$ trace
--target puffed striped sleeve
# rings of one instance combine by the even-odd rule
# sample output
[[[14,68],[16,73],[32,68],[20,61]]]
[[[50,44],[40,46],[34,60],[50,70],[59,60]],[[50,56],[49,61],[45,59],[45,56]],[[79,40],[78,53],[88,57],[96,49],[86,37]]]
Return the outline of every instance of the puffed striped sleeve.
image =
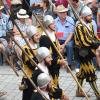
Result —
[[[78,24],[75,29],[75,35],[76,45],[78,45],[84,47],[88,47],[92,46],[92,40],[88,34],[86,27],[81,25],[82,24]]]

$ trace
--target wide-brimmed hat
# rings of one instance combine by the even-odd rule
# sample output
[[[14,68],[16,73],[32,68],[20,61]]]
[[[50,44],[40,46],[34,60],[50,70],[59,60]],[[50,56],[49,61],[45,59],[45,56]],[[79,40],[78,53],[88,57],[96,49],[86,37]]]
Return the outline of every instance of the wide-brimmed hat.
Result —
[[[1,11],[4,7],[5,6],[1,6],[0,4],[0,9]]]
[[[18,13],[17,11],[17,17],[20,18],[29,18],[29,14],[28,16],[26,10],[22,9],[20,9]]]
[[[62,5],[58,5],[56,9],[56,12],[67,12],[69,10],[66,8]]]

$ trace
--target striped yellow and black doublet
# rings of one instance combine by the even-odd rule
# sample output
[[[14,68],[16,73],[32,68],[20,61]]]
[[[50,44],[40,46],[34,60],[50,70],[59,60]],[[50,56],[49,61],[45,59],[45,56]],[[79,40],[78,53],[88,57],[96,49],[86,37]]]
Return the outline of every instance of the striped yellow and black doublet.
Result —
[[[22,52],[22,54],[23,66],[26,73],[29,77],[32,77],[32,73],[36,66],[33,65],[33,64],[27,56]],[[34,55],[33,55],[31,50],[30,49],[26,44],[23,48],[30,57],[31,58],[36,62],[38,62],[35,56],[34,58]],[[36,54],[36,52],[37,48],[32,50],[34,51],[33,52]]]
[[[77,50],[77,55],[78,59],[80,62],[80,72],[76,75],[81,78],[86,78],[88,82],[89,81],[92,81],[96,79],[95,70],[92,60],[92,59],[95,55],[95,51],[98,46],[94,44],[94,41],[98,41],[98,40],[95,35],[94,32],[92,23],[90,23],[90,29],[88,30],[86,26],[84,26],[80,23],[78,23],[75,29],[75,36],[74,34],[75,43]]]
[[[78,23],[75,29],[75,36],[74,34],[75,45],[78,47],[84,48],[88,47],[86,48],[90,47],[92,49],[96,48],[94,42],[99,41],[99,39],[95,36],[93,26],[91,22],[89,26],[90,26],[90,29],[89,29],[85,26],[84,26],[80,23]],[[97,46],[97,45],[96,44],[96,46]]]

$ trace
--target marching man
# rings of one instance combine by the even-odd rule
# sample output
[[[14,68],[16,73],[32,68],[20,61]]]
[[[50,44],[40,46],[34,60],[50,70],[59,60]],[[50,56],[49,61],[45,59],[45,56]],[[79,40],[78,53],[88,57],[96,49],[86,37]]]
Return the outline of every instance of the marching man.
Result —
[[[33,26],[30,26],[27,31],[27,34],[29,38],[29,43],[31,47],[34,52],[34,54],[36,54],[36,50],[37,50],[40,37],[40,33],[39,33],[37,28]],[[22,54],[23,66],[24,70],[29,77],[31,78],[32,76],[32,74],[35,69],[35,67],[25,54],[22,52]],[[32,86],[28,79],[25,77],[24,76],[22,84],[25,84],[25,88],[23,90],[23,96],[22,100],[30,100],[32,93],[33,89],[32,91]],[[24,45],[23,48],[28,54],[32,59],[38,63],[38,61],[34,55],[32,53],[30,49],[27,45]]]
[[[92,21],[92,12],[90,8],[86,6],[85,6],[82,11],[82,13],[81,11],[83,26],[82,23],[78,22],[77,22],[75,30],[75,44],[78,50],[78,59],[80,63],[80,69],[78,73],[77,72],[77,77],[79,82],[82,86],[83,82],[83,80],[86,79],[87,83],[88,81],[90,85],[92,89],[93,89],[96,96],[98,100],[100,100],[100,92],[97,87],[96,81],[97,77],[95,73],[95,69],[93,63],[93,61],[92,60],[95,55],[98,57],[100,63],[100,58],[98,56],[100,53],[100,46],[99,46],[100,44],[97,42],[99,41],[95,35],[94,33]],[[81,91],[79,87],[78,87],[76,92],[76,96],[83,97],[84,95]]]
[[[59,87],[58,83],[59,75],[59,70],[61,66],[66,66],[67,62],[65,59],[60,59],[60,56],[59,58],[58,54],[55,49],[52,43],[53,42],[56,46],[58,49],[59,50],[60,50],[60,46],[55,35],[55,25],[53,17],[49,15],[46,15],[44,18],[44,23],[46,27],[46,31],[48,35],[48,36],[44,34],[46,33],[43,33],[40,39],[40,43],[39,41],[40,45],[40,47],[46,47],[50,50],[52,57],[53,61],[52,62],[52,67],[49,68],[51,69],[50,72],[53,78],[54,82],[56,86],[58,85]],[[51,39],[51,41],[49,40]],[[49,38],[50,36],[50,39]]]

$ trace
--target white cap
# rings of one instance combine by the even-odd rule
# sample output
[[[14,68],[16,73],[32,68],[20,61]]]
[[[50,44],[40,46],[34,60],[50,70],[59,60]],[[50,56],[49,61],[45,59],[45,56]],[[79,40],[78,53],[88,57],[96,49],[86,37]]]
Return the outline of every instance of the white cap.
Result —
[[[20,18],[29,18],[29,16],[26,11],[25,9],[20,9],[17,13],[17,17]]]
[[[32,38],[32,36],[36,34],[38,31],[38,30],[35,26],[31,25],[32,26],[29,26],[27,30],[27,35],[30,37],[28,38]]]
[[[44,47],[40,47],[37,51],[37,58],[40,62],[44,60],[46,57],[50,55],[50,52],[48,48]]]
[[[82,9],[81,13],[83,17],[84,17],[88,16],[92,14],[92,10],[88,7],[86,6]]]
[[[40,88],[46,87],[50,82],[51,80],[51,78],[48,74],[44,73],[40,73],[42,74],[38,75],[37,79],[37,83]]]
[[[54,22],[54,18],[52,16],[48,15],[46,15],[43,20],[45,25],[47,26],[45,27],[47,27]]]

